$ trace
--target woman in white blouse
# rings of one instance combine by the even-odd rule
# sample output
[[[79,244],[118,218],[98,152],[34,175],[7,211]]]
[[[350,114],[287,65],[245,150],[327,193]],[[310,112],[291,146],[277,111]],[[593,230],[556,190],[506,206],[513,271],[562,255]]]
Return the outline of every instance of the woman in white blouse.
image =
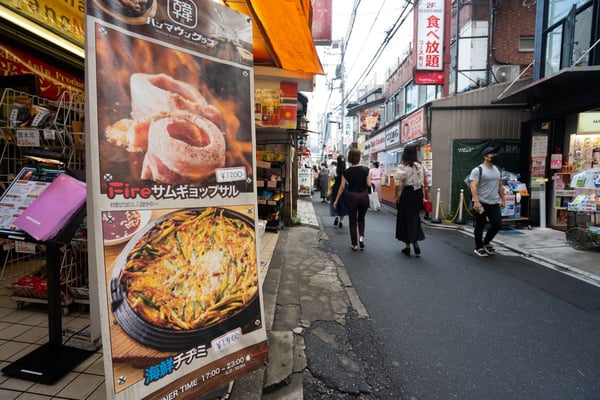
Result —
[[[418,154],[419,146],[415,144],[410,144],[405,147],[398,167],[395,182],[395,189],[397,209],[396,232],[396,238],[405,243],[405,247],[401,252],[409,257],[411,253],[410,245],[413,245],[414,254],[418,255],[422,252],[417,242],[425,239],[421,224],[421,218],[420,214],[423,206],[423,198],[429,198],[428,192],[427,175],[424,167],[418,159]]]

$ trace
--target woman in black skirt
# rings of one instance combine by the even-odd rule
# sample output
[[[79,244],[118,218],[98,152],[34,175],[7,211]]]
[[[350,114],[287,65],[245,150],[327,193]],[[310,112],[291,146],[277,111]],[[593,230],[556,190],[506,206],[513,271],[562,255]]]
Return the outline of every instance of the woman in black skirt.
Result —
[[[340,206],[339,204],[341,196],[344,195],[344,190],[347,189],[346,198],[346,204],[348,209],[350,234],[351,240],[351,248],[353,251],[364,250],[365,246],[365,216],[369,207],[368,190],[371,185],[368,167],[360,165],[361,157],[361,151],[355,148],[349,149],[347,160],[351,165],[343,172],[342,181],[333,205],[336,209]]]
[[[428,193],[427,175],[425,168],[418,159],[418,154],[419,146],[415,144],[410,144],[404,148],[401,159],[401,162],[398,166],[395,183],[395,189],[397,209],[396,232],[396,238],[405,243],[405,247],[401,252],[409,257],[411,253],[410,245],[413,244],[414,254],[418,255],[422,252],[417,242],[425,239],[421,224],[421,219],[420,215],[422,208],[424,198],[429,198]]]

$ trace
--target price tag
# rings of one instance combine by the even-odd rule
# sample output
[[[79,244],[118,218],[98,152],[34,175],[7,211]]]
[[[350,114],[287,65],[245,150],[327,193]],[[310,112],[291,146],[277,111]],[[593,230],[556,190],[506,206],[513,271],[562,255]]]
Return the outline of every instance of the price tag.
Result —
[[[44,129],[43,132],[43,136],[45,140],[55,140],[56,138],[56,130],[50,129]]]
[[[35,129],[22,129],[16,131],[17,144],[18,146],[31,147],[40,147],[40,137],[39,130]]]
[[[231,331],[230,331],[219,337],[211,341],[211,346],[214,350],[219,351],[224,351],[224,350],[240,340],[242,336],[242,332],[240,328],[237,328]]]
[[[22,242],[19,241],[15,242],[15,252],[20,253],[35,254],[36,250],[36,246],[34,243]]]
[[[228,182],[243,181],[247,179],[246,169],[243,167],[233,167],[231,168],[220,168],[215,171],[217,183],[221,183]]]

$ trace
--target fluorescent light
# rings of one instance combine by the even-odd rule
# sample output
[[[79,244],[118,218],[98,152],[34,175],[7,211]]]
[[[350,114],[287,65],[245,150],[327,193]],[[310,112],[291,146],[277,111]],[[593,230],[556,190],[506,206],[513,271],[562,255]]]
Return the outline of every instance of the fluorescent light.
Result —
[[[57,35],[33,22],[8,9],[3,6],[0,6],[0,17],[12,23],[17,26],[26,30],[33,34],[42,38],[81,58],[85,58],[85,50],[82,48]]]

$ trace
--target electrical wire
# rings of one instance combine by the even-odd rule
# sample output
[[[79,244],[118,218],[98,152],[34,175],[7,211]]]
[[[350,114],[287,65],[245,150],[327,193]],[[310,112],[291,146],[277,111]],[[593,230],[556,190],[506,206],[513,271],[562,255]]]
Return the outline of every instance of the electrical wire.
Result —
[[[386,36],[379,46],[375,54],[368,65],[350,89],[346,91],[344,98],[341,103],[345,103],[357,86],[363,82],[365,77],[370,73],[383,53],[383,52],[391,40],[406,20],[409,14],[410,8],[413,4],[410,2],[405,2],[404,8],[402,10],[400,15],[393,24],[391,28],[387,31]]]
[[[387,0],[384,0],[381,4],[381,5],[370,27],[368,31],[371,32],[373,29],[380,15],[382,10],[385,5]],[[365,35],[363,41],[359,47],[360,48],[362,49],[365,45],[368,39],[368,35]]]

